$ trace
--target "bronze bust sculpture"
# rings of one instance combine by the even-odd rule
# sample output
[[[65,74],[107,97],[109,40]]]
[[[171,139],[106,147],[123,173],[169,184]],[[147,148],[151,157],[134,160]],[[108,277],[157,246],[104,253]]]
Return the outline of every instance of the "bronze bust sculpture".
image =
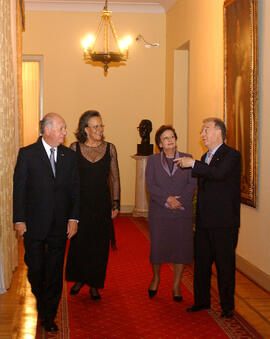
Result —
[[[145,156],[153,154],[153,144],[150,144],[150,134],[152,130],[152,124],[150,120],[144,119],[143,119],[137,128],[139,131],[139,132],[141,139],[141,144],[137,144],[137,155],[143,155]]]

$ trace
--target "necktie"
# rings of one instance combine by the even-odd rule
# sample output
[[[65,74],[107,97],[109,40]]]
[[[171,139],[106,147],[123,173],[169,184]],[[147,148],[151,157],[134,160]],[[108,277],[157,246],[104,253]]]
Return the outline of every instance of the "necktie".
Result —
[[[213,155],[210,151],[208,154],[208,155],[206,163],[209,165],[212,159]]]
[[[55,150],[56,149],[52,148],[49,150],[51,151],[50,155],[50,159],[49,157],[51,165],[54,176],[54,177],[56,176],[55,161],[54,152],[55,154]]]

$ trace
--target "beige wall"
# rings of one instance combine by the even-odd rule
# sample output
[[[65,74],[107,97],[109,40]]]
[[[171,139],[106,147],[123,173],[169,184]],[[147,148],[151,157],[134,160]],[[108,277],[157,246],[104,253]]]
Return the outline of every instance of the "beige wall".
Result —
[[[199,135],[202,119],[211,116],[217,116],[223,118],[223,1],[197,0],[180,0],[168,13],[167,18],[166,83],[166,120],[169,122],[173,121],[173,97],[174,71],[173,67],[174,61],[174,51],[189,41],[190,49],[189,105],[188,140],[188,151],[199,157],[203,151],[200,142]],[[269,176],[270,170],[269,139],[268,135],[270,127],[270,118],[269,114],[270,100],[269,92],[270,88],[270,48],[269,44],[270,38],[270,1],[259,1],[259,31],[260,74],[259,78],[260,88],[259,131],[259,157],[258,172],[259,176],[258,205],[256,209],[243,205],[241,212],[242,221],[237,254],[266,274],[270,275],[270,210],[269,206],[270,198],[270,185]]]
[[[201,126],[201,120],[206,116],[222,116],[223,96],[222,92],[223,70],[222,41],[223,37],[222,14],[222,0],[213,1],[205,0],[181,0],[167,13],[167,21],[166,42],[167,46],[166,55],[166,122],[172,122],[174,109],[173,105],[174,89],[173,85],[174,69],[174,51],[180,48],[184,45],[189,45],[189,69],[188,124],[188,134],[187,139],[188,151],[193,153],[197,157],[201,155],[202,150],[200,146],[199,133]],[[182,77],[181,73],[175,76]]]
[[[187,137],[188,151],[199,158],[203,151],[199,136],[202,119],[209,116],[223,116],[223,0],[180,0],[166,15],[158,14],[122,14],[114,13],[113,18],[118,33],[144,34],[148,40],[160,42],[161,48],[145,50],[140,44],[134,44],[130,52],[130,57],[127,66],[109,69],[109,75],[105,78],[101,69],[85,65],[81,60],[80,38],[92,27],[96,28],[98,22],[97,13],[66,13],[32,12],[26,13],[26,29],[23,46],[25,54],[44,54],[44,93],[45,111],[57,111],[66,118],[69,129],[68,144],[74,139],[72,133],[76,127],[77,118],[85,109],[92,108],[100,110],[103,115],[107,139],[115,143],[119,153],[122,187],[122,205],[134,205],[134,190],[135,164],[130,155],[136,153],[136,145],[139,141],[136,127],[142,118],[152,119],[154,130],[164,122],[164,104],[165,108],[165,121],[171,123],[178,120],[173,116],[174,108],[174,52],[189,42],[188,130]],[[269,176],[270,170],[269,141],[267,135],[270,125],[269,109],[270,105],[269,87],[270,81],[270,47],[267,43],[270,38],[270,1],[263,0],[259,2],[260,68],[259,157],[258,173],[259,178],[257,209],[242,205],[242,223],[237,253],[243,258],[267,274],[270,274],[270,216],[269,199],[270,185]],[[185,135],[185,123],[177,129]],[[165,37],[166,39],[166,79],[165,76]]]
[[[101,112],[105,126],[105,132],[106,140],[114,143],[117,147],[119,159],[122,191],[121,204],[127,206],[134,205],[135,173],[135,161],[129,157],[136,153],[136,146],[140,139],[136,128],[142,118],[152,120],[154,130],[164,122],[165,92],[165,14],[139,14],[113,13],[112,19],[119,37],[129,34],[135,38],[139,33],[143,34],[146,40],[161,43],[159,48],[146,49],[141,42],[135,42],[130,49],[130,56],[126,66],[109,68],[108,76],[104,77],[103,68],[85,64],[82,59],[81,39],[88,33],[95,33],[100,19],[100,13],[64,12],[26,12],[26,30],[23,36],[23,54],[37,54],[44,55],[44,112],[55,111],[64,116],[68,127],[67,146],[74,140],[73,132],[75,131],[79,116],[87,109],[96,109]],[[151,136],[153,142],[154,133]]]

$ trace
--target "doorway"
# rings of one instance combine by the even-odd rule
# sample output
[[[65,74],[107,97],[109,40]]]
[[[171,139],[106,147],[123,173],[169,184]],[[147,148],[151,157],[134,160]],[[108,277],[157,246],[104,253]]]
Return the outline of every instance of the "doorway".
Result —
[[[179,48],[174,52],[174,99],[173,124],[175,128],[177,134],[179,138],[178,143],[179,150],[186,152],[188,151],[188,137],[189,97],[189,53],[190,55],[189,46],[189,41]]]
[[[24,147],[35,142],[39,136],[39,123],[43,116],[43,56],[28,56],[23,56],[22,73],[22,81],[23,103],[23,119],[22,117],[23,137],[22,143]]]

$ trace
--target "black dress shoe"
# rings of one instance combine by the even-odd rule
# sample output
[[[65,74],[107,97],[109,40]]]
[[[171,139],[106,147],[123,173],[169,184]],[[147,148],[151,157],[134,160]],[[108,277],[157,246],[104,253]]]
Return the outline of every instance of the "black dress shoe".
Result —
[[[45,318],[45,311],[43,310],[38,309],[38,320],[39,318],[42,322]]]
[[[150,300],[151,299],[157,294],[157,290],[151,290],[149,287],[148,292]]]
[[[78,293],[83,286],[84,284],[80,282],[76,282],[72,287],[70,290],[70,295],[74,295],[78,294]]]
[[[195,312],[206,309],[210,309],[210,305],[194,305],[191,307],[187,308],[187,310],[185,311],[190,312]]]
[[[234,315],[233,311],[223,311],[221,315],[222,318],[230,318],[234,316]]]
[[[39,311],[38,314],[38,320],[42,321],[41,322],[41,324],[44,320],[45,316],[44,317],[44,312],[40,313]]]
[[[43,304],[39,299],[37,302],[37,309],[38,315],[38,319],[42,320],[44,319],[46,314],[45,312],[45,308]]]
[[[91,299],[95,301],[100,300],[101,298],[100,294],[99,293],[97,288],[90,288],[90,292],[89,290],[91,297]]]
[[[56,324],[53,320],[44,320],[43,322],[42,320],[42,325],[47,332],[58,332],[59,330],[58,326]]]

